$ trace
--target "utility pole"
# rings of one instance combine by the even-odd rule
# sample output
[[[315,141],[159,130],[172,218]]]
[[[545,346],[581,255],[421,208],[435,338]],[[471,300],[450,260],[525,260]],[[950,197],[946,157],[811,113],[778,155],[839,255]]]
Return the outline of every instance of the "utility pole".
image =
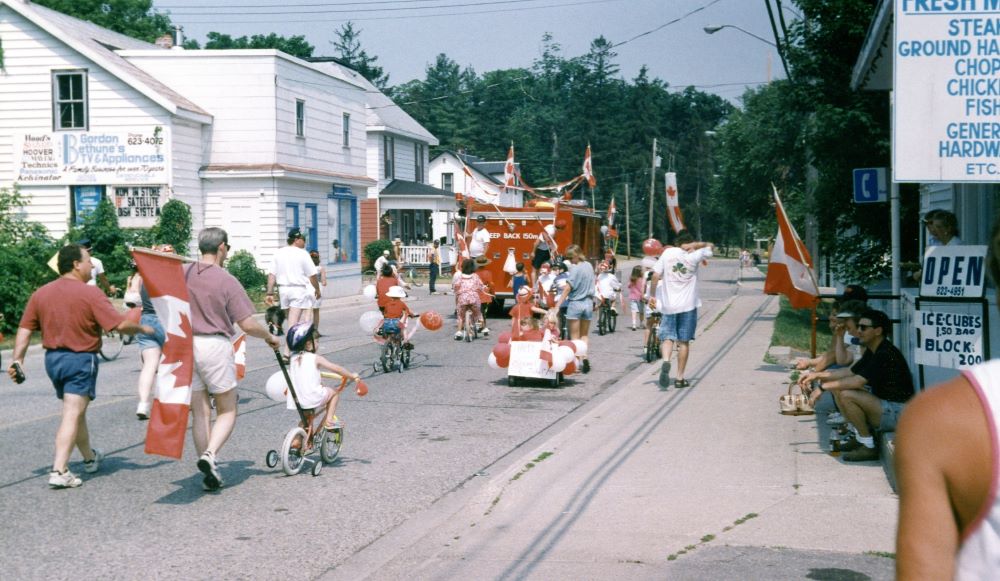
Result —
[[[648,230],[648,238],[653,238],[653,213],[655,192],[656,170],[658,165],[657,152],[657,138],[654,137],[652,149],[652,154],[651,181],[649,201]]]
[[[631,250],[630,233],[630,225],[629,202],[629,184],[625,183],[625,212],[626,216],[625,220],[626,228],[626,250],[627,258],[631,258],[630,248]]]

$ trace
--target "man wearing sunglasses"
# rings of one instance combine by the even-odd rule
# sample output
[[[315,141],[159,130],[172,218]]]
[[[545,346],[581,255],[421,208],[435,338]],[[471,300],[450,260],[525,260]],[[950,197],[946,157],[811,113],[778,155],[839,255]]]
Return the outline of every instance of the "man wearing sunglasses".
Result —
[[[842,455],[846,462],[878,461],[879,452],[875,445],[872,430],[893,431],[904,406],[914,394],[913,382],[903,354],[886,338],[891,328],[888,316],[882,311],[870,309],[863,311],[856,326],[864,351],[859,361],[850,367],[803,374],[799,381],[805,390],[818,379],[810,398],[813,404],[825,390],[838,393],[842,416],[853,426],[858,447]]]

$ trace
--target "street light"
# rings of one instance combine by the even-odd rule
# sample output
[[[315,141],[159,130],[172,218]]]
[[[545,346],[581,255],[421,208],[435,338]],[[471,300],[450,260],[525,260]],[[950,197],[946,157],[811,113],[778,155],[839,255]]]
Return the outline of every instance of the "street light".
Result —
[[[729,24],[722,25],[715,25],[705,26],[703,29],[706,34],[713,34],[725,28],[732,28],[740,31],[775,48],[778,48],[776,44],[758,35],[748,31],[738,26]]]

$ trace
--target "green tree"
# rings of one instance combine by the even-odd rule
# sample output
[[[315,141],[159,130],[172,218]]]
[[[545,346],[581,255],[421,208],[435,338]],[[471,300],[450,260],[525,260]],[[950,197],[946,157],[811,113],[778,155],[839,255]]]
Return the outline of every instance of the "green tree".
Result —
[[[31,294],[39,287],[55,278],[55,272],[48,268],[47,263],[58,247],[41,224],[25,220],[24,209],[31,200],[15,188],[0,188],[0,272],[5,273],[4,285],[0,285],[0,333],[10,333],[16,330],[20,317]]]
[[[369,54],[361,47],[360,38],[362,30],[354,28],[353,22],[347,21],[340,29],[335,32],[337,39],[331,42],[335,49],[337,58],[346,65],[358,72],[370,82],[382,91],[387,91],[389,75],[384,72],[383,68],[376,64],[378,57]]]
[[[152,0],[34,0],[35,3],[68,15],[91,22],[97,25],[150,43],[163,34],[172,32],[173,26],[169,15],[154,11]]]
[[[301,35],[289,37],[280,36],[276,34],[245,36],[234,38],[229,35],[216,32],[208,32],[204,49],[275,49],[299,58],[306,59],[313,55],[314,47],[305,41],[305,37]]]
[[[192,216],[190,208],[187,204],[177,199],[173,199],[164,204],[157,222],[153,229],[153,237],[157,243],[172,245],[178,254],[186,255],[192,236]]]

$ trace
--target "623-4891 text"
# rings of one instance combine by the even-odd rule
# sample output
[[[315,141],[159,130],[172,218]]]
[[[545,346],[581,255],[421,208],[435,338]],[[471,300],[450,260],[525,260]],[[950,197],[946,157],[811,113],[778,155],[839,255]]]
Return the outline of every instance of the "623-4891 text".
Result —
[[[961,286],[938,286],[936,289],[935,296],[948,296],[955,297],[964,296],[965,292],[965,288]]]

